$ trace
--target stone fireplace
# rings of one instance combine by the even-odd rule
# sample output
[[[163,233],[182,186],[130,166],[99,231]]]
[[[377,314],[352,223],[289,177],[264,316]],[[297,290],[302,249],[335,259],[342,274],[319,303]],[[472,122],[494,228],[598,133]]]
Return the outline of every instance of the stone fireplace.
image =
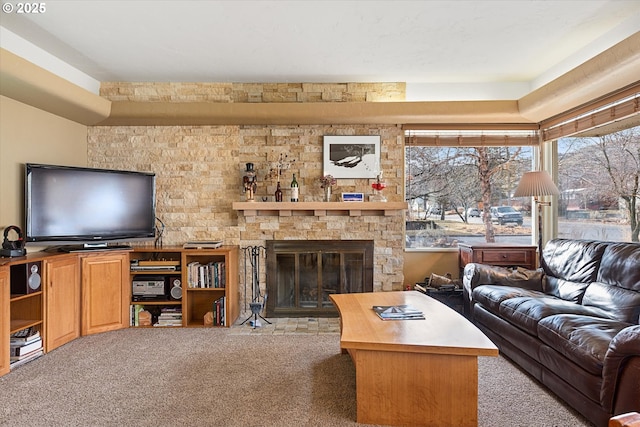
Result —
[[[290,244],[302,244],[303,248],[281,257],[282,273],[278,273],[277,266],[270,271],[267,265],[259,272],[261,291],[268,294],[267,306],[276,303],[276,293],[283,304],[289,304],[300,317],[311,312],[309,305],[315,304],[315,314],[333,310],[323,298],[335,289],[327,285],[326,281],[335,282],[330,285],[336,288],[339,284],[341,292],[364,291],[385,291],[400,290],[404,288],[403,267],[404,213],[408,204],[401,202],[233,202],[233,209],[238,211],[238,225],[240,233],[240,247],[255,246],[268,247],[277,243],[288,249]],[[353,255],[349,246],[351,241],[370,242],[365,255]],[[277,274],[282,274],[283,288],[275,290],[267,290],[267,283]],[[356,279],[355,266],[366,261],[364,279]],[[326,275],[322,268],[336,264],[342,259],[345,265]],[[311,242],[328,245],[312,251],[308,250]],[[298,263],[298,276],[302,264],[302,280],[295,278],[295,264]],[[304,298],[313,292],[317,297],[312,303]],[[240,294],[241,302],[250,300],[251,295],[245,295]],[[284,273],[284,266],[293,267],[294,273]],[[285,314],[284,306],[279,310],[282,316],[295,314]],[[338,283],[336,275],[345,275]],[[240,277],[245,275],[240,264]],[[313,270],[304,266],[314,266]]]
[[[373,260],[374,244],[373,240],[276,240],[268,241],[266,246],[267,270],[267,317],[326,316],[338,314],[329,297],[332,294],[368,292],[373,291]]]

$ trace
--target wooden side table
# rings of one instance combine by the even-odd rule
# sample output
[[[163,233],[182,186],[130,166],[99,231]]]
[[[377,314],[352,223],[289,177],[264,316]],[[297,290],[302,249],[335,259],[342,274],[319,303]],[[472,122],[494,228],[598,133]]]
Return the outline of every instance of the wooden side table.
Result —
[[[524,245],[508,245],[497,243],[469,244],[459,243],[459,264],[462,278],[462,272],[467,263],[480,263],[508,267],[514,267],[518,266],[533,270],[537,268],[537,246],[533,245],[528,246]]]
[[[459,243],[459,259],[460,277],[464,278],[464,269],[467,264],[472,263],[479,263],[499,266],[504,267],[523,267],[532,270],[537,269],[537,246],[533,245],[528,246],[522,245],[508,245],[496,243],[469,244]],[[465,315],[470,316],[469,298],[463,295],[463,311]]]

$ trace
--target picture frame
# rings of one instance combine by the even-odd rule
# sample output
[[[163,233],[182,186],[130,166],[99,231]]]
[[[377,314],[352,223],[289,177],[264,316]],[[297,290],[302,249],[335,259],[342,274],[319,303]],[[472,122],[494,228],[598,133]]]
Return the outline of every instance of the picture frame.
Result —
[[[380,154],[381,136],[324,136],[323,141],[323,176],[330,175],[337,179],[354,178],[376,178],[381,169],[380,162]]]

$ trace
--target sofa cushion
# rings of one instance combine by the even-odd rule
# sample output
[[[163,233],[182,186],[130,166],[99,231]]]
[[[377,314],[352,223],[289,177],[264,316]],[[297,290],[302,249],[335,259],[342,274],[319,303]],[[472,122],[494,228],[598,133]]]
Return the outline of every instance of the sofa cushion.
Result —
[[[588,286],[585,292],[582,303],[583,305],[597,307],[607,313],[607,317],[624,322],[638,324],[640,315],[640,292],[625,289],[615,285],[611,285],[595,282]],[[638,268],[640,271],[640,264]]]
[[[628,323],[597,317],[572,314],[559,314],[543,318],[538,324],[538,336],[543,342],[562,354],[579,366],[596,375],[602,375],[603,362],[611,340],[623,329],[629,326]]]
[[[500,315],[509,322],[532,335],[536,336],[538,332],[538,322],[547,317],[558,314],[574,314],[606,317],[606,313],[599,308],[583,306],[572,302],[548,296],[546,297],[522,297],[512,298],[505,300],[500,304],[499,311]]]
[[[574,282],[549,276],[546,276],[543,282],[544,292],[557,298],[580,304],[585,291],[589,283]]]
[[[602,256],[607,245],[607,243],[583,240],[553,239],[548,242],[543,251],[542,266],[546,275],[571,282],[582,283],[589,283],[595,280]]]
[[[622,288],[640,292],[640,244],[634,243],[618,243],[608,245],[603,254],[599,272],[598,270],[597,281],[601,283],[618,286]]]
[[[499,315],[499,309],[501,302],[507,299],[518,297],[536,297],[544,296],[544,293],[538,291],[509,286],[491,285],[482,285],[475,288],[472,293],[473,299],[476,303],[481,305],[491,312]]]

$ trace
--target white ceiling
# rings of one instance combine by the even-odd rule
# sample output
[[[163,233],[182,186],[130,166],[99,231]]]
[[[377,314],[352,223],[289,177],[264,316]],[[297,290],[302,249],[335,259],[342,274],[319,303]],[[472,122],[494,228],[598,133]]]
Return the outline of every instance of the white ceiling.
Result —
[[[640,1],[604,0],[577,1],[267,1],[65,1],[47,0],[45,13],[36,14],[0,13],[0,46],[95,92],[101,81],[247,82],[407,82],[407,100],[515,99],[548,82],[640,30]]]

